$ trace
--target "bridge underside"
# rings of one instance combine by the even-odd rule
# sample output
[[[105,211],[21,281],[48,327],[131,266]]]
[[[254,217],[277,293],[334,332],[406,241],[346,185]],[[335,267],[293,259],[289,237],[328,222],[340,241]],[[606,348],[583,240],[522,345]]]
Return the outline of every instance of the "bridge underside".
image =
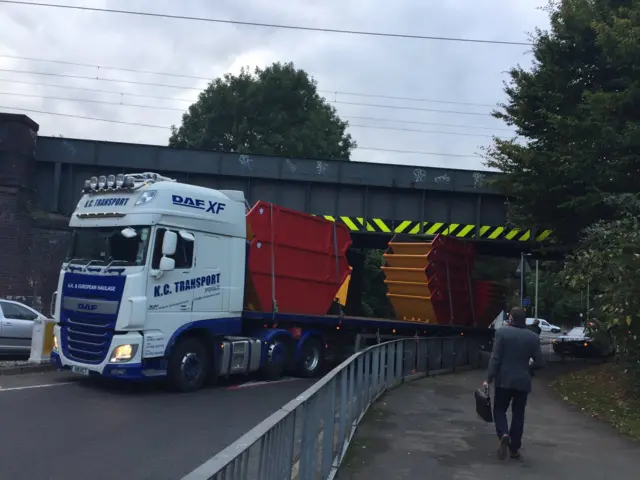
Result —
[[[526,242],[469,238],[462,240],[473,241],[478,255],[483,255],[510,258],[519,258],[522,253],[530,254],[534,257],[547,260],[562,259],[564,254],[557,252],[541,252],[544,243]],[[366,232],[352,232],[353,243],[352,248],[357,249],[378,249],[385,250],[388,246],[389,241],[396,235],[392,233]],[[436,236],[420,235],[410,237],[416,240],[425,239],[421,241],[430,241]]]
[[[365,219],[358,217],[336,216],[322,215],[325,219],[344,224],[350,230],[354,243],[354,248],[365,248],[386,249],[389,241],[396,235],[405,237],[407,241],[429,241],[439,234],[444,235],[449,235],[461,240],[470,241],[475,244],[478,254],[507,257],[519,257],[521,253],[536,253],[550,241],[551,230],[522,229],[506,226],[483,225],[436,222],[421,222],[409,220],[389,220],[377,218]]]
[[[411,220],[392,220],[377,218],[369,218],[322,215],[325,219],[342,223],[352,232],[375,233],[391,235],[398,234],[412,236],[421,236],[432,237],[439,234],[453,236],[459,239],[478,241],[498,241],[523,244],[527,243],[531,244],[540,243],[548,240],[552,232],[548,230],[524,229],[501,225],[443,222],[423,222]]]

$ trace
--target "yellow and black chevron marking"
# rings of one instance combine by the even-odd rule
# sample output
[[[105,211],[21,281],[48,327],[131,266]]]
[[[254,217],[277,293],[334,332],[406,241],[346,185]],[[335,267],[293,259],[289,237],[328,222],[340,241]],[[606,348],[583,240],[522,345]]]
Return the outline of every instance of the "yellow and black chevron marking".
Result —
[[[322,217],[331,221],[337,221],[346,225],[351,231],[417,235],[435,235],[439,234],[450,235],[460,238],[527,242],[532,240],[533,230],[529,229],[522,229],[499,226],[481,226],[478,230],[474,224],[461,224],[440,222],[394,221],[376,218],[365,219],[361,217],[323,215]],[[546,241],[551,234],[551,230],[544,230],[538,233],[534,241],[539,242]]]

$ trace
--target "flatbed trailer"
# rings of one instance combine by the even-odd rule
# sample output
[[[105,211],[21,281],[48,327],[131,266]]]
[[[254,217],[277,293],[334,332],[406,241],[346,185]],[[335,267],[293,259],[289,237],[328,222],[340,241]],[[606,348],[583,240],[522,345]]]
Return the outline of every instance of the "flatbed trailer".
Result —
[[[291,335],[291,341],[297,343],[307,335],[317,335],[323,338],[324,350],[315,354],[321,356],[320,363],[324,364],[325,360],[332,362],[341,362],[350,355],[375,343],[402,338],[424,338],[466,336],[478,338],[482,345],[489,346],[492,340],[493,331],[488,329],[453,325],[431,325],[420,322],[364,317],[337,315],[316,316],[293,314],[270,314],[261,312],[245,311],[243,317],[246,333],[255,334],[257,330],[267,328],[273,336],[283,332]],[[289,368],[289,372],[310,376],[314,375],[303,368],[295,370],[295,365]],[[300,353],[312,354],[303,345]],[[297,361],[304,360],[298,357]]]

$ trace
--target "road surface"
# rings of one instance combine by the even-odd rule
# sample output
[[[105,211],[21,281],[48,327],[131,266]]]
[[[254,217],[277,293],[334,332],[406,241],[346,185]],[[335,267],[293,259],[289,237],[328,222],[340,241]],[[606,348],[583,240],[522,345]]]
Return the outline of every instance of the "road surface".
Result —
[[[310,380],[290,379],[269,384],[249,383],[212,387],[188,395],[168,392],[158,385],[107,384],[57,372],[46,373],[0,377],[0,478],[16,480],[174,480],[188,473],[225,447],[312,384]]]

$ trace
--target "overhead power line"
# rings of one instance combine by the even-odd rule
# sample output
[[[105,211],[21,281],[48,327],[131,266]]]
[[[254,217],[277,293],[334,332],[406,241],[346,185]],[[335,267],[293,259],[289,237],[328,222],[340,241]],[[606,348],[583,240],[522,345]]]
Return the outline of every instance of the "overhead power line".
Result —
[[[400,123],[404,124],[428,126],[447,127],[455,128],[474,129],[493,131],[503,131],[513,133],[515,133],[513,129],[505,128],[495,128],[491,127],[456,124],[448,124],[436,122],[431,122],[415,121],[403,119],[395,119],[376,117],[368,117],[345,115],[340,118],[348,118],[358,120],[365,120],[383,122]]]
[[[85,116],[72,114],[67,114],[55,112],[33,109],[0,105],[0,109],[10,110],[24,112],[78,119],[94,121],[110,123],[141,127],[170,130],[170,127],[133,122],[119,121],[119,120]],[[391,153],[410,154],[430,156],[438,156],[462,158],[473,158],[475,159],[482,158],[478,155],[470,155],[432,152],[386,149],[371,147],[364,147],[358,146],[357,149],[362,150],[386,152]]]
[[[70,74],[65,74],[50,72],[41,72],[25,70],[9,69],[0,68],[0,72],[4,72],[24,74],[56,77],[98,81],[146,86],[150,86],[167,88],[183,90],[202,91],[202,88],[149,82],[143,82],[131,80],[125,80],[105,78],[93,77]]]
[[[96,93],[115,95],[122,97],[135,97],[173,101],[192,103],[196,101],[195,99],[179,98],[168,97],[133,93],[128,93],[121,91],[110,90],[64,85],[0,78],[0,83],[6,83],[24,85],[29,85],[81,91]],[[497,128],[459,124],[448,124],[436,122],[427,122],[375,117],[340,115],[340,118],[347,118],[361,120],[408,124],[428,126],[474,129],[493,131],[504,131],[513,133],[513,129],[501,128]],[[485,135],[490,137],[492,135]]]
[[[94,81],[102,81],[106,82],[159,87],[197,91],[199,92],[203,90],[200,88],[158,83],[104,78],[99,78],[86,76],[45,72],[28,71],[22,70],[0,68],[0,72],[47,76],[62,78],[69,78]],[[376,104],[356,102],[350,102],[326,99],[328,103],[377,108],[416,111],[422,111],[426,112],[464,115],[479,116],[493,116],[488,112],[469,112],[405,106]],[[181,99],[170,99],[173,100],[184,101]],[[158,99],[163,97],[154,97]],[[196,100],[189,100],[192,102]]]
[[[114,102],[99,100],[62,97],[34,94],[7,92],[0,92],[0,96],[6,96],[28,98],[34,98],[50,100],[108,105],[123,107],[128,107],[143,108],[157,110],[162,110],[184,112],[184,109],[178,108],[120,102]],[[350,127],[359,128],[411,132],[416,133],[460,136],[492,138],[492,135],[455,132],[438,131],[382,126],[349,124]]]
[[[202,22],[282,29],[352,35],[418,40],[432,40],[471,43],[522,46],[531,46],[530,42],[509,41],[432,36],[393,33],[316,27],[243,21],[202,17],[166,14],[115,9],[46,3],[31,2],[14,0],[0,0],[0,3],[15,4],[19,5],[65,9],[82,11],[117,14],[166,19],[194,21]]]
[[[171,127],[133,122],[120,121],[113,119],[108,119],[93,117],[55,112],[33,109],[0,105],[0,109],[17,111],[29,113],[33,113],[71,118],[95,121],[110,123],[127,125],[141,127],[169,130]]]
[[[181,112],[186,110],[182,108],[168,107],[120,102],[114,102],[91,99],[84,99],[50,96],[46,95],[9,92],[0,92],[0,96],[7,96],[27,98],[36,98],[41,99],[63,101],[109,105],[142,108]]]
[[[431,130],[415,129],[383,126],[363,125],[353,124],[349,123],[349,128],[357,128],[374,129],[392,131],[401,131],[415,133],[431,134],[446,135],[461,136],[470,137],[476,137],[493,138],[493,136],[485,134],[480,134],[457,132],[435,131]]]
[[[351,102],[331,100],[326,99],[328,102],[338,104],[356,106],[362,106],[378,108],[382,108],[402,110],[418,111],[464,115],[485,116],[492,116],[492,114],[487,112],[468,112],[445,110],[416,107],[402,106],[392,105],[374,104],[355,102]]]
[[[162,72],[130,68],[106,66],[102,65],[40,58],[19,56],[15,55],[0,54],[0,58],[57,64],[89,68],[93,68],[99,70],[109,70],[152,75],[164,76],[211,82],[215,80],[214,78],[201,76],[187,75],[168,72]],[[416,97],[364,93],[338,90],[332,90],[318,89],[317,92],[338,95],[353,96],[369,98],[375,98],[426,103],[434,103],[486,107],[495,108],[496,104],[454,101],[448,100],[431,99]]]

